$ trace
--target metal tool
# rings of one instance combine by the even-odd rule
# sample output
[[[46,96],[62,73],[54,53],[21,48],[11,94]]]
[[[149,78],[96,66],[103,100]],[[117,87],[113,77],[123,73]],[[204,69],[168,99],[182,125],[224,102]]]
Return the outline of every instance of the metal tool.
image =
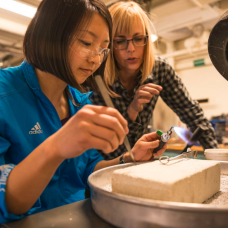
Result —
[[[169,158],[171,157],[165,156],[161,156],[159,159],[160,162],[165,165],[166,164],[170,162],[171,161],[182,159],[192,157],[193,155],[194,160],[197,156],[197,152],[198,153],[196,150],[192,151],[190,150],[192,149],[188,148],[188,151],[181,154],[177,156],[173,157]]]
[[[100,75],[96,75],[98,76],[95,76],[95,80],[99,89],[104,100],[107,106],[110,107],[115,108],[111,99],[106,88],[102,79]],[[128,140],[127,136],[125,136],[124,143],[124,144],[130,155],[132,160],[133,160],[134,164],[135,163],[135,159],[133,153],[132,153],[130,144]]]
[[[167,142],[170,138],[172,133],[172,128],[174,127],[171,127],[170,130],[167,131],[167,133],[164,133],[159,130],[158,129],[157,134],[161,136],[161,138],[159,142],[159,146],[153,150],[153,153],[157,153],[157,151],[158,151],[163,148],[163,147]]]

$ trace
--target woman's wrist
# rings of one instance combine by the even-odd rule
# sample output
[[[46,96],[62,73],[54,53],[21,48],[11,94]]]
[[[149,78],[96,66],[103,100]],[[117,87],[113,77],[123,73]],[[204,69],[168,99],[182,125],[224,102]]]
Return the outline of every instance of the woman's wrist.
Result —
[[[133,121],[135,121],[137,118],[139,112],[137,111],[133,108],[132,107],[130,104],[127,111],[129,118]]]
[[[57,144],[53,142],[53,138],[51,135],[49,138],[45,140],[44,144],[44,148],[45,154],[46,154],[48,159],[53,162],[55,162],[60,164],[66,159],[64,158],[60,155],[60,154],[58,150],[60,149],[55,145]]]

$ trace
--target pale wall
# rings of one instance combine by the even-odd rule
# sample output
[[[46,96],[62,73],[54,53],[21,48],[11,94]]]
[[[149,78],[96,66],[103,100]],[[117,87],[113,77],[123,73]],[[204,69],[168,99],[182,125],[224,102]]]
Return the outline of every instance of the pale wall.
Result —
[[[186,86],[193,99],[199,99],[208,98],[210,102],[206,103],[202,103],[201,106],[204,111],[206,117],[210,119],[213,116],[221,115],[223,113],[228,113],[228,81],[223,78],[216,70],[213,65],[208,65],[210,66],[197,67],[190,69],[183,70],[178,72],[178,74],[181,78],[183,82]]]

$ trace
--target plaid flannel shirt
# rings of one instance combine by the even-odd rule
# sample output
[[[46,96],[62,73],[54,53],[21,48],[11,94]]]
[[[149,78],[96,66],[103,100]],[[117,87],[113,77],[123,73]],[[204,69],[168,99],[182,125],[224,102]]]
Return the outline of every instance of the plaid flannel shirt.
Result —
[[[211,124],[204,116],[203,111],[199,105],[199,103],[191,98],[185,86],[167,61],[160,57],[156,56],[155,63],[153,70],[143,84],[151,83],[159,85],[163,87],[163,89],[160,93],[160,95],[163,100],[179,117],[181,121],[187,125],[191,132],[194,132],[196,128],[200,125],[204,131],[199,141],[204,148],[219,148],[216,140],[214,130]],[[132,101],[135,93],[141,84],[140,83],[141,75],[134,90],[133,96],[129,96],[127,91],[120,81],[116,80],[111,89],[122,97],[112,98],[112,100],[114,105],[128,122],[129,131],[128,138],[132,148],[136,142],[143,134],[147,133],[148,129],[147,127],[153,115],[153,111],[159,96],[154,95],[150,102],[144,105],[143,111],[138,114],[137,119],[133,122],[129,117],[127,111],[128,107]],[[105,154],[101,151],[102,156],[107,160],[113,159],[119,156],[123,153],[127,151],[123,143],[118,149],[109,154]],[[93,104],[98,105],[106,105],[101,95],[94,92],[94,93],[90,98]]]

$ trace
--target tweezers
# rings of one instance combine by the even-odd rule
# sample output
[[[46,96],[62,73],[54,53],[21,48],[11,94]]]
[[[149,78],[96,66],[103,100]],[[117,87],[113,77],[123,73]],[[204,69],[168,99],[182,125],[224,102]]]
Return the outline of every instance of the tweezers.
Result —
[[[177,156],[173,157],[169,158],[171,157],[165,156],[161,156],[159,159],[160,162],[165,165],[166,164],[170,161],[178,160],[181,159],[188,158],[192,156],[193,156],[194,160],[197,156],[197,152],[196,150],[192,151],[190,150],[192,149],[188,148],[189,149],[188,151],[181,154]]]

